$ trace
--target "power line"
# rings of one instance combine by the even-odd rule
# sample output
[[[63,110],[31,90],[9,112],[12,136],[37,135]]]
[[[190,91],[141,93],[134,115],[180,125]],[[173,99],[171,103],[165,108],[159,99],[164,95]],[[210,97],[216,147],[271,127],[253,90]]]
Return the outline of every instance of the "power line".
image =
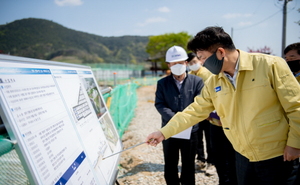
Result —
[[[279,11],[278,11],[266,18],[261,21],[249,26],[243,28],[233,29],[236,30],[242,30],[247,29],[262,23],[267,20],[271,18],[283,10],[281,6]],[[287,13],[295,9],[297,5],[297,0],[294,6],[295,7],[290,8],[290,9]],[[294,0],[287,0],[287,2],[291,2]],[[253,14],[255,14],[257,11],[257,9],[256,9]],[[276,1],[278,2],[278,0],[273,0]],[[262,2],[261,3],[262,5]],[[276,4],[275,5],[276,7]]]
[[[247,29],[262,23],[267,20],[271,18],[280,12],[282,11],[280,10],[276,12],[265,19],[261,21],[247,27],[236,29],[234,30],[242,30]]]

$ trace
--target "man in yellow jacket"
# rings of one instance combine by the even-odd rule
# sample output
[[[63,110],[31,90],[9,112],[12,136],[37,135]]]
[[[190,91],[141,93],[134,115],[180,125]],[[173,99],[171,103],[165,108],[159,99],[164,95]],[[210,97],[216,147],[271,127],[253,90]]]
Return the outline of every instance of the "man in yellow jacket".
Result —
[[[218,116],[214,110],[207,119],[202,121],[198,124],[199,126],[198,134],[197,157],[197,165],[201,166],[203,160],[205,155],[203,149],[204,148],[202,139],[204,131],[205,135],[207,158],[206,163],[213,163],[216,169],[218,176],[219,181],[219,185],[236,185],[237,183],[235,161],[235,152],[231,144],[225,135],[220,121]],[[191,52],[192,53],[188,53],[188,58],[187,60],[190,71],[189,73],[200,77],[206,82],[209,77],[213,75],[209,70],[202,66],[205,61],[199,59],[195,53]],[[209,174],[209,169],[205,172]],[[222,153],[222,155],[219,154]]]
[[[161,141],[170,137],[207,118],[212,111],[216,110],[220,118],[224,132],[236,151],[236,163],[238,183],[242,185],[261,184],[285,184],[293,168],[294,163],[299,161],[295,160],[300,156],[300,87],[283,58],[269,55],[249,53],[236,49],[229,35],[220,27],[208,27],[196,35],[188,44],[188,49],[197,53],[197,56],[205,60],[204,66],[215,75],[208,79],[199,96],[195,97],[194,102],[181,112],[179,112],[168,122],[166,126],[148,136],[146,140],[152,139],[148,144],[155,146]]]
[[[300,85],[300,42],[296,42],[298,43],[294,43],[287,46],[284,50],[285,59],[290,69],[293,73],[295,77],[299,83]],[[298,163],[298,167],[296,166],[298,173],[294,175],[296,176],[291,176],[288,182],[290,181],[294,181],[293,185],[300,185],[300,166]],[[300,162],[300,157],[299,160]]]
[[[294,43],[287,46],[284,50],[285,59],[287,63],[290,68],[290,69],[293,73],[298,82],[300,83],[300,42],[296,43]]]
[[[204,67],[201,66],[203,65],[202,63],[203,61],[198,58],[195,53],[191,52],[192,53],[188,53],[188,57],[189,57],[187,60],[190,71],[189,73],[200,77],[202,78],[204,82],[212,75],[212,73]]]

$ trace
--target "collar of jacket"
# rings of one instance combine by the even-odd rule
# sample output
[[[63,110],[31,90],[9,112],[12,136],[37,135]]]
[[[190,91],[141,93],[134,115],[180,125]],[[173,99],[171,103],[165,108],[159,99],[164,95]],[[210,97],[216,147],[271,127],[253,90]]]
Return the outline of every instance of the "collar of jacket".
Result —
[[[196,75],[196,76],[200,76],[201,72],[203,72],[203,68],[206,68],[202,66],[198,69],[198,71],[197,72],[193,71],[190,71],[189,74]]]
[[[239,53],[239,67],[238,71],[251,70],[253,70],[253,65],[252,60],[253,56],[250,54],[244,51],[237,49],[237,50]],[[223,72],[218,74],[218,78],[225,77],[224,73]]]

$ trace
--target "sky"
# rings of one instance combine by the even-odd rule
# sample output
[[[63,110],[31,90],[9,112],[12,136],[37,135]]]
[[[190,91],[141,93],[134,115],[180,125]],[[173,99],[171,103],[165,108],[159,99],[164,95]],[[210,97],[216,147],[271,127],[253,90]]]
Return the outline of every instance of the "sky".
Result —
[[[36,18],[49,20],[71,29],[101,36],[122,36],[126,35],[145,36],[151,36],[160,35],[168,33],[178,33],[183,31],[193,36],[208,26],[221,26],[233,38],[236,48],[246,51],[250,49],[260,49],[266,47],[271,48],[273,55],[282,56],[283,8],[283,0],[178,0],[0,0],[0,26],[18,20],[26,18]],[[300,26],[295,22],[300,21],[300,0],[293,0],[287,3],[286,46],[292,43],[300,42]]]

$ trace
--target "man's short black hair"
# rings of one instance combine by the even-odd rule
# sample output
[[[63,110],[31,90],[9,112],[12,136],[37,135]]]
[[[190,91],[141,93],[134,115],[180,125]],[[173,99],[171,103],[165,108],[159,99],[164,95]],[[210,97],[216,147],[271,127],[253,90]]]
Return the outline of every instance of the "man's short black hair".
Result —
[[[231,50],[236,49],[234,44],[230,36],[224,31],[222,27],[207,27],[196,35],[188,44],[187,46],[188,50],[190,50],[196,53],[197,51],[202,50],[208,51],[214,53],[217,49],[217,48],[221,47],[225,49],[229,49]]]
[[[287,46],[284,50],[284,54],[287,55],[285,54],[292,50],[297,50],[297,52],[300,56],[300,42],[296,42],[298,43],[294,43]]]
[[[189,53],[188,54],[188,59],[185,61],[189,62],[195,58],[196,57],[198,56],[194,53],[192,52],[191,52]]]

